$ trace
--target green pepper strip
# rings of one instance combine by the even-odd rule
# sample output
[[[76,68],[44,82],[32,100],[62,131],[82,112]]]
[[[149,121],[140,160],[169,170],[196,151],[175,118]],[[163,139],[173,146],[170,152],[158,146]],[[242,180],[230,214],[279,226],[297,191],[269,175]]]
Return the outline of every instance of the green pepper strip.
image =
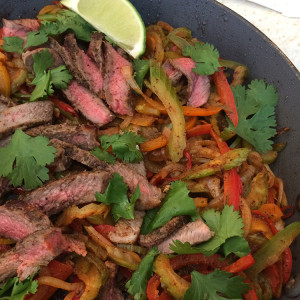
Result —
[[[254,257],[255,263],[253,266],[246,271],[247,276],[251,279],[253,279],[262,271],[267,267],[277,262],[280,256],[286,248],[288,248],[293,241],[300,233],[300,222],[294,222],[286,227],[285,229],[279,232],[263,245],[263,247],[258,250]]]

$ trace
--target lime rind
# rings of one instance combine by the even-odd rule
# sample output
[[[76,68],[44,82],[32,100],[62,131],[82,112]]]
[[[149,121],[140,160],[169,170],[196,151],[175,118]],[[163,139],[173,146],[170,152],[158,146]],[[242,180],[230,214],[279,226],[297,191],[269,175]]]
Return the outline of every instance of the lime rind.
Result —
[[[97,30],[104,33],[120,47],[135,58],[141,55],[145,52],[146,40],[146,30],[142,18],[134,6],[127,0],[62,0],[61,3],[70,9],[77,13],[89,23]]]

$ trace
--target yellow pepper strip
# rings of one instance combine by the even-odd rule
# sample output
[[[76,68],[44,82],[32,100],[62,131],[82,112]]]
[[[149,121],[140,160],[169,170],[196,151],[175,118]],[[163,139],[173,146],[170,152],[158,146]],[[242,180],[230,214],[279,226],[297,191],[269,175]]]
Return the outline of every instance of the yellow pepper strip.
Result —
[[[16,243],[15,242],[15,241],[12,240],[7,238],[0,238],[0,245],[8,245]]]
[[[56,226],[62,227],[71,224],[73,220],[78,219],[83,219],[89,216],[94,215],[100,215],[100,214],[104,216],[104,218],[106,217],[110,210],[109,206],[106,205],[102,203],[103,204],[96,204],[92,203],[80,208],[76,206],[72,206],[66,209],[60,216],[56,222]]]
[[[135,252],[128,250],[119,248],[115,246],[108,240],[98,232],[91,226],[84,226],[85,229],[93,241],[100,245],[101,247],[105,248],[107,252],[109,257],[117,264],[123,266],[132,270],[136,270],[137,269],[140,262],[141,262],[141,258]]]
[[[208,204],[208,199],[203,197],[196,197],[194,198],[193,199],[195,204],[197,208],[203,208],[207,206]]]
[[[5,96],[10,96],[11,87],[10,86],[10,79],[9,74],[6,68],[3,64],[4,63],[0,62],[0,94],[2,94]]]
[[[7,57],[4,53],[0,52],[0,61],[3,62],[7,60]]]
[[[252,221],[250,229],[250,233],[254,233],[261,232],[267,239],[271,239],[273,236],[273,234],[268,225],[265,221],[259,218],[253,217],[252,216]]]
[[[83,284],[80,282],[74,283],[70,283],[54,277],[50,276],[42,276],[37,279],[38,281],[38,285],[45,285],[68,291],[77,291],[83,289]]]
[[[155,271],[155,273],[159,275],[162,286],[167,289],[168,292],[177,300],[182,299],[190,285],[190,283],[185,280],[176,273],[171,266],[169,260],[166,255],[160,254],[156,259],[154,263]]]
[[[277,205],[272,203],[268,203],[261,206],[258,210],[263,213],[274,223],[278,222],[284,214],[283,214],[281,210]]]

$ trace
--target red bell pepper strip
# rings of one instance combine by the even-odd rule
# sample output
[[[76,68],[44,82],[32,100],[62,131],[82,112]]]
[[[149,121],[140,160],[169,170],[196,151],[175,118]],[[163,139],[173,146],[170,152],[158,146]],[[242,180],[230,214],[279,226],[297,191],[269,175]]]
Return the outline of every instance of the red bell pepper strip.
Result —
[[[186,131],[186,134],[187,138],[191,137],[196,136],[207,134],[209,134],[211,129],[211,124],[205,124],[203,125],[198,125]]]
[[[254,265],[255,262],[253,257],[251,253],[239,259],[235,262],[224,268],[222,269],[230,273],[238,273],[243,271]]]
[[[108,239],[109,239],[107,235],[109,232],[113,232],[115,231],[115,227],[111,225],[103,224],[100,225],[94,226],[95,230]]]
[[[292,253],[290,249],[291,248],[286,248],[282,255],[283,264],[282,277],[282,283],[285,284],[286,284],[289,279],[291,275],[292,267],[293,258],[292,257]]]
[[[248,278],[246,278],[245,282],[249,284],[250,284],[251,288],[246,294],[243,294],[244,300],[258,300],[258,298],[254,287]]]
[[[191,156],[188,150],[186,148],[183,152],[184,156],[186,157],[188,161],[187,160],[187,164],[186,166],[187,170],[189,170],[193,167],[192,166]]]
[[[238,122],[238,115],[236,106],[233,94],[229,84],[225,75],[223,71],[218,71],[220,72],[215,72],[212,76],[214,82],[216,86],[218,94],[219,95],[221,99],[220,100],[225,106],[225,111],[229,119],[231,120],[235,127],[237,126]]]
[[[279,267],[275,264],[272,265],[266,268],[263,272],[263,273],[268,281],[270,285],[273,295],[276,291],[277,286],[280,284],[280,276],[278,268]]]
[[[77,113],[74,109],[73,107],[66,103],[53,96],[50,99],[56,106],[65,111],[69,113],[77,118],[78,118],[78,114]]]
[[[253,214],[259,217],[265,221],[267,223],[271,230],[274,235],[278,233],[278,231],[273,223],[265,214],[260,211],[256,210],[252,210],[252,214]]]
[[[148,283],[146,292],[147,294],[147,298],[150,300],[172,300],[172,297],[165,291],[163,291],[160,295],[158,289],[160,285],[160,279],[158,275],[156,273],[155,275],[151,277]]]

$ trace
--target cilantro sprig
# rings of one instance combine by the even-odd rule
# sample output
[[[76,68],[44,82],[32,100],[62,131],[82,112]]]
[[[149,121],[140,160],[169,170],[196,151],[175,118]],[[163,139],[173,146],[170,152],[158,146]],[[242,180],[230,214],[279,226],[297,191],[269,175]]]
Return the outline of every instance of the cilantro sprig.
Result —
[[[14,187],[24,184],[26,189],[33,189],[43,184],[43,182],[49,179],[48,170],[46,166],[54,161],[56,150],[53,146],[49,146],[49,139],[43,136],[31,137],[18,128],[14,134],[8,146],[6,147],[0,148],[0,176],[9,177]]]
[[[182,181],[176,181],[171,183],[171,187],[164,199],[164,203],[159,211],[153,210],[147,213],[144,219],[142,230],[142,234],[147,234],[153,231],[153,230],[162,226],[174,217],[182,215],[191,216],[193,220],[194,220],[200,217],[197,211],[196,207],[192,198],[188,196],[189,192],[186,186],[186,183]],[[147,225],[144,224],[147,222]]]
[[[33,59],[34,63],[33,66],[35,77],[31,84],[36,86],[30,97],[30,101],[35,101],[39,99],[44,99],[49,95],[53,95],[54,91],[53,86],[58,89],[66,89],[69,83],[73,77],[72,76],[64,65],[56,67],[56,68],[49,70],[54,64],[54,59],[52,54],[47,49],[33,55]]]
[[[258,80],[256,79],[251,82],[247,89],[243,86],[238,85],[232,89],[238,113],[239,121],[236,127],[229,121],[229,129],[237,133],[241,137],[253,145],[258,152],[266,152],[272,149],[273,141],[270,139],[276,135],[276,129],[275,108],[278,102],[278,95],[273,85],[268,85],[262,80]]]
[[[240,276],[233,276],[232,274],[225,271],[220,271],[219,269],[215,269],[214,271],[206,275],[200,273],[196,271],[191,271],[191,286],[184,295],[183,300],[192,300],[207,299],[214,300],[239,299],[243,299],[243,294],[247,292],[250,288],[250,285],[244,282],[244,278]]]
[[[139,144],[145,141],[145,140],[142,136],[138,135],[133,132],[125,132],[122,134],[110,135],[103,135],[99,137],[102,149],[95,147],[91,153],[100,159],[105,161],[109,163],[114,163],[117,158],[129,163],[142,161],[140,160],[144,159],[142,154],[138,147],[138,143]],[[109,147],[113,147],[112,148],[113,155],[106,151]]]
[[[234,211],[232,206],[225,205],[222,213],[213,209],[207,210],[202,214],[202,217],[208,226],[215,234],[213,238],[206,242],[202,243],[196,247],[192,247],[188,242],[183,243],[177,240],[170,244],[170,249],[179,254],[204,253],[207,257],[219,251],[223,253],[225,257],[232,253],[242,257],[250,253],[250,249],[248,243],[243,237],[243,231],[244,223],[238,211]]]
[[[33,294],[37,291],[38,284],[36,280],[33,281],[33,278],[30,276],[21,282],[20,282],[18,277],[10,278],[1,286],[0,291],[0,300],[23,300],[26,295],[30,293]]]
[[[112,205],[111,211],[115,222],[116,222],[121,218],[130,219],[134,219],[134,207],[136,200],[140,197],[140,193],[139,184],[129,200],[127,195],[128,187],[123,181],[123,177],[116,173],[115,173],[108,186],[104,194],[98,192],[95,194],[97,202],[101,202],[107,205]]]
[[[196,63],[195,67],[192,72],[194,72],[201,75],[210,75],[216,72],[221,65],[220,66],[219,59],[219,53],[217,49],[215,49],[213,45],[208,43],[202,44],[198,42],[193,46],[191,45],[184,47],[183,51],[183,55],[191,57],[194,62]]]
[[[150,250],[140,263],[137,270],[134,272],[130,280],[126,283],[126,287],[129,294],[133,295],[135,300],[145,300],[147,299],[146,290],[148,281],[153,271],[153,264],[154,260],[159,253],[159,252],[156,246]]]
[[[150,68],[150,61],[148,60],[134,59],[133,63],[134,77],[134,78],[141,89],[142,89],[143,85],[143,81]]]

